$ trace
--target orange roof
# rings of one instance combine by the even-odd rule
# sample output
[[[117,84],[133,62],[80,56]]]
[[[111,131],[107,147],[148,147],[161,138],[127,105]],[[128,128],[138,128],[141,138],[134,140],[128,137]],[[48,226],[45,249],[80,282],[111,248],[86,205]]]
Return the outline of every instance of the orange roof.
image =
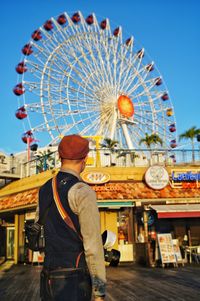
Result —
[[[40,191],[36,188],[34,189],[33,189],[18,193],[7,196],[0,199],[0,211],[3,211],[14,210],[29,206],[33,205],[33,206],[37,204],[38,196],[38,191]]]
[[[96,191],[98,200],[107,199],[132,199],[130,200],[137,199],[145,199],[180,198],[193,198],[200,197],[200,189],[196,188],[197,189],[185,189],[173,188],[169,185],[161,190],[154,190],[148,187],[145,183],[141,182],[133,183],[134,182],[127,183],[129,182],[120,182],[116,183],[108,183],[104,185],[95,186],[91,187]]]
[[[133,183],[135,182],[111,182],[103,185],[92,185],[91,188],[96,192],[97,196],[97,200],[123,200],[131,199],[129,200],[140,199],[168,199],[173,198],[200,198],[200,189],[183,189],[173,188],[169,185],[161,190],[154,190],[148,187],[145,183],[141,182]],[[3,197],[0,200],[0,211],[16,210],[25,207],[29,207],[36,206],[38,199],[38,187],[33,189]]]

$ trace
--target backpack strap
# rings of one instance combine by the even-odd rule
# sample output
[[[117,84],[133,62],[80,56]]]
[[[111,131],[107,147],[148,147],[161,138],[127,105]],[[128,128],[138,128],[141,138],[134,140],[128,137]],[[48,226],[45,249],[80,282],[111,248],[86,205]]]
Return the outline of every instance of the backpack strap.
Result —
[[[81,235],[79,235],[78,231],[77,233],[77,229],[76,229],[72,220],[68,214],[65,210],[60,200],[59,193],[58,195],[57,183],[56,176],[52,178],[52,183],[53,195],[56,206],[59,213],[61,217],[67,225],[69,227],[78,235],[81,241],[83,240]]]

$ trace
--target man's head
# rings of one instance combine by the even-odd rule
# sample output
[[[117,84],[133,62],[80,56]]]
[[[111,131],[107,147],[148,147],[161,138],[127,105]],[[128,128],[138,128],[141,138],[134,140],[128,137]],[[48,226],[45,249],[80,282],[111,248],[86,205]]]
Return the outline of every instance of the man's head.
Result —
[[[75,166],[80,169],[80,172],[84,169],[87,157],[89,150],[89,141],[86,139],[78,135],[69,135],[63,137],[58,147],[58,152],[61,159],[62,166],[63,165],[67,165],[70,167]]]

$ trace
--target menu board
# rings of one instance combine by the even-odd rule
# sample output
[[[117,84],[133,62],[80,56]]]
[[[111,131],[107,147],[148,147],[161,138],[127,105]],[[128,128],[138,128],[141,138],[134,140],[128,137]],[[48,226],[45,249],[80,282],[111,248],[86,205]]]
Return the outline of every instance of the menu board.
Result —
[[[169,263],[177,263],[176,258],[174,250],[173,242],[172,237],[170,233],[165,233],[167,234],[159,234],[157,235],[158,239],[158,243],[161,257],[162,264]]]
[[[179,245],[179,243],[178,239],[174,239],[172,240],[173,242],[174,251],[176,258],[177,262],[180,263],[178,262],[182,263],[182,259],[183,261],[182,257]]]

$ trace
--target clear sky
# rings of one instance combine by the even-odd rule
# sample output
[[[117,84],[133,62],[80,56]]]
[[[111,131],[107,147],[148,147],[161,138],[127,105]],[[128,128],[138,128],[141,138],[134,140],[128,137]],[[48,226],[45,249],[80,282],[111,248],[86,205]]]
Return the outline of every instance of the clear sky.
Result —
[[[22,124],[14,115],[15,111],[18,106],[16,98],[12,91],[13,87],[17,82],[17,75],[15,67],[21,58],[21,50],[30,38],[33,31],[39,27],[49,18],[57,16],[65,11],[71,14],[79,10],[86,16],[93,12],[96,14],[98,19],[108,17],[114,24],[122,26],[123,30],[129,34],[134,36],[139,43],[143,46],[154,61],[164,79],[169,91],[174,106],[177,124],[178,135],[194,125],[200,128],[200,16],[200,0],[194,0],[114,0],[31,0],[27,1],[23,0],[8,0],[1,3],[0,18],[1,31],[0,64],[0,98],[1,102],[0,119],[0,136],[1,138],[0,149],[8,154],[25,150],[26,146],[21,140],[21,136],[24,131]]]

